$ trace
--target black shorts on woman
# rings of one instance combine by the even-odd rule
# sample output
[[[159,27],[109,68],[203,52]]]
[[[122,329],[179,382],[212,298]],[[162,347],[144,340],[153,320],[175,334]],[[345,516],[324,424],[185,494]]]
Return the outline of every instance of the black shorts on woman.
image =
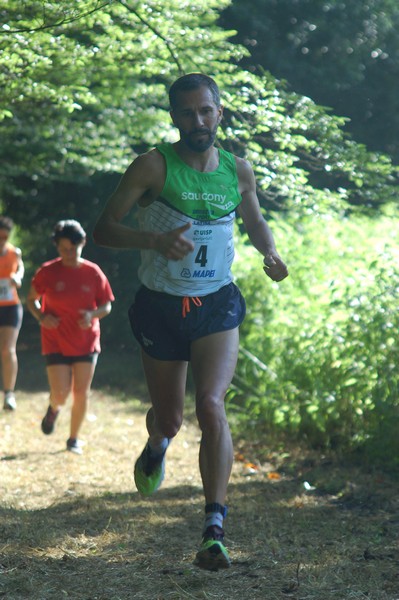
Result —
[[[129,310],[129,319],[133,333],[143,350],[151,357],[160,360],[171,361],[178,360],[189,361],[191,343],[203,337],[220,332],[234,329],[240,325],[244,319],[246,311],[245,301],[238,288],[233,282],[213,293],[196,298],[171,295],[166,293],[153,291],[142,285],[137,292],[133,303]]]
[[[0,327],[10,327],[14,328],[18,330],[21,328],[23,316],[23,308],[21,304],[14,304],[16,305],[0,306]]]
[[[64,355],[60,353],[53,353],[44,355],[46,366],[65,365],[71,366],[76,363],[89,363],[96,364],[98,356],[98,352],[94,352],[85,355],[69,356]]]

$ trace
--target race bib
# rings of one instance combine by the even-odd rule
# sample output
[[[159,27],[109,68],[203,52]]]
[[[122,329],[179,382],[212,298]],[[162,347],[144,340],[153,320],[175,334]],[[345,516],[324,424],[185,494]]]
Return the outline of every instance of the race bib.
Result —
[[[0,302],[3,301],[9,301],[13,300],[13,291],[10,279],[6,278],[2,278],[1,280],[0,278]]]
[[[194,250],[183,259],[179,261],[168,261],[168,270],[172,279],[189,281],[202,280],[222,281],[228,277],[230,269],[232,257],[232,248],[233,244],[231,228],[231,224],[216,225],[197,225],[193,224],[192,228],[185,233],[185,237],[191,240],[194,244]]]

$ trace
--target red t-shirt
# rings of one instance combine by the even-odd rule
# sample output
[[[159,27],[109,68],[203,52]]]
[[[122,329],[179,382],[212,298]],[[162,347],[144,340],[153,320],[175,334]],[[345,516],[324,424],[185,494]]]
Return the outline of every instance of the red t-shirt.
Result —
[[[91,327],[87,329],[79,328],[78,321],[81,317],[80,310],[93,310],[114,299],[113,292],[105,275],[96,264],[82,259],[78,268],[67,267],[62,264],[61,257],[42,264],[35,274],[32,280],[32,284],[41,298],[42,311],[61,318],[58,328],[52,329],[41,327],[42,354],[60,353],[66,356],[80,356],[95,352],[100,352],[100,328],[99,319],[93,319]]]

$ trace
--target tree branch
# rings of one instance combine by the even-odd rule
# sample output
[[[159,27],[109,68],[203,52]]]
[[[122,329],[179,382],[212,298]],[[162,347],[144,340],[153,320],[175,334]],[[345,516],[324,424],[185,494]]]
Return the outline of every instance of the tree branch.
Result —
[[[81,19],[97,12],[106,6],[111,4],[114,0],[107,0],[101,4],[97,3],[96,7],[83,13],[81,13],[76,16],[68,18],[65,18],[59,21],[47,24],[45,24],[45,14],[43,14],[43,25],[35,28],[22,28],[14,29],[8,28],[4,24],[3,27],[0,31],[0,35],[7,35],[17,33],[32,33],[46,30],[51,29],[75,22]]]
[[[172,46],[168,40],[152,25],[145,19],[133,8],[129,7],[127,3],[122,0],[115,0],[131,13],[143,24],[147,27],[159,38],[164,42],[173,60],[176,64],[178,68],[180,74],[184,74],[184,70],[178,58],[174,52]]]

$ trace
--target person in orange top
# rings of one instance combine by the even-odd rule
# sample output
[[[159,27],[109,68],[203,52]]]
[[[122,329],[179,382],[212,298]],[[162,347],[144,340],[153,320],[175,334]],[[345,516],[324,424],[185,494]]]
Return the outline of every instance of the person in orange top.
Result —
[[[4,391],[4,410],[12,411],[16,409],[16,403],[14,391],[18,369],[18,362],[16,350],[16,345],[22,322],[23,311],[17,290],[21,285],[24,272],[21,250],[8,242],[14,224],[11,218],[4,216],[0,216],[0,349],[3,387]]]
[[[50,404],[41,424],[42,432],[47,435],[52,433],[61,407],[66,401],[71,391],[73,399],[70,427],[70,436],[67,441],[67,449],[77,454],[82,454],[82,442],[77,438],[86,413],[91,384],[100,350],[100,327],[99,320],[111,312],[111,302],[114,298],[110,285],[104,273],[95,263],[82,259],[81,254],[86,241],[86,234],[81,225],[76,220],[64,220],[57,223],[51,236],[60,257],[44,263],[35,273],[27,298],[27,307],[40,324],[42,353],[45,357],[50,391]]]

